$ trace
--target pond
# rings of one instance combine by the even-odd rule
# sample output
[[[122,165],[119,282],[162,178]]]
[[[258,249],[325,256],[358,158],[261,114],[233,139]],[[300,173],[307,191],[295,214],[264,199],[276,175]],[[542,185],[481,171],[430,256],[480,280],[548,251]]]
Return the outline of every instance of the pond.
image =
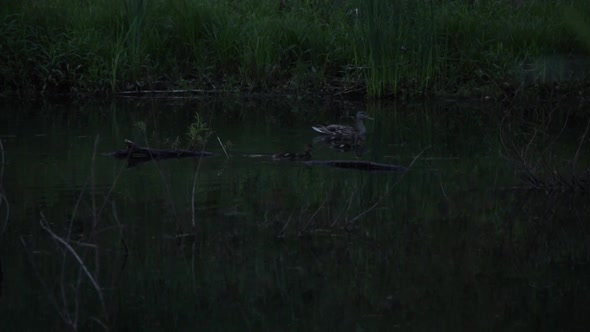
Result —
[[[445,101],[420,104],[370,103],[335,100],[313,101],[217,98],[203,99],[124,99],[106,102],[30,105],[7,104],[0,108],[0,134],[3,150],[0,256],[1,268],[0,326],[2,331],[33,330],[233,330],[314,331],[385,330],[580,330],[590,323],[590,232],[588,195],[556,185],[541,187],[526,174],[525,160],[536,169],[557,169],[577,155],[578,168],[588,167],[588,145],[579,146],[586,124],[584,106],[544,105],[509,106],[495,103]],[[124,139],[152,148],[187,148],[187,131],[196,114],[213,132],[203,149],[214,153],[213,157],[151,161],[130,167],[124,162],[103,154],[124,148]],[[352,123],[358,111],[366,111],[374,120],[366,120],[367,136],[360,151],[341,151],[318,139],[311,126],[320,123]],[[289,151],[301,153],[309,143],[313,144],[312,160],[368,161],[410,167],[407,172],[373,172],[325,167],[306,167],[301,161],[273,160],[272,154]]]

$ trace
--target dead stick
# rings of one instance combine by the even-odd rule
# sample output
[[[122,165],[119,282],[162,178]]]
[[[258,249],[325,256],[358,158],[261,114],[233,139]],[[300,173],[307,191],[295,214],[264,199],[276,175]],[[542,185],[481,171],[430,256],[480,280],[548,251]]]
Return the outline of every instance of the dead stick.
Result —
[[[229,159],[229,156],[224,146],[219,137],[218,135],[217,138],[217,139],[223,150],[225,154],[227,159]]]

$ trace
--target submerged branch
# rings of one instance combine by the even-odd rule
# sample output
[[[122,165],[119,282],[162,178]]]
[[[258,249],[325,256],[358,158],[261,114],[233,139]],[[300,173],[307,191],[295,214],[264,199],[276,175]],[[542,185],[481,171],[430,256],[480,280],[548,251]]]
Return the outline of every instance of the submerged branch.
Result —
[[[231,159],[230,158],[227,151],[226,150],[225,146],[224,145],[221,141],[218,135],[217,138],[217,139],[225,154],[227,159]]]
[[[504,118],[500,129],[500,138],[501,144],[507,153],[507,157],[519,164],[523,177],[523,181],[527,183],[530,188],[544,191],[549,194],[557,192],[590,192],[590,177],[587,169],[580,171],[576,171],[581,154],[581,151],[590,130],[590,118],[588,121],[573,156],[567,158],[567,167],[559,165],[556,160],[557,154],[555,144],[565,131],[569,120],[569,112],[557,135],[551,135],[547,132],[553,118],[553,110],[547,117],[533,128],[528,130],[520,131],[512,127],[511,120]],[[531,135],[521,143],[518,138],[525,136]]]
[[[47,222],[43,213],[41,213],[40,226],[56,241],[62,245],[69,251],[76,260],[96,290],[98,296],[102,307],[103,312],[104,312],[106,316],[106,307],[103,295],[101,288],[96,280],[92,275],[88,269],[86,265],[82,259],[78,254],[75,249],[72,248],[69,243],[59,236],[52,231]]]
[[[50,289],[46,283],[44,278],[42,278],[37,267],[34,263],[33,258],[25,240],[23,236],[20,236],[20,241],[24,248],[28,260],[31,265],[33,272],[41,284],[44,290],[46,291],[48,300],[54,308],[64,323],[74,330],[76,330],[75,322],[72,321],[68,312],[60,309],[60,307],[55,297],[51,292]]]
[[[575,172],[578,159],[579,159],[580,152],[583,145],[586,139],[588,132],[590,128],[590,119],[589,119],[586,126],[585,130],[582,136],[579,144],[573,159],[572,171]]]
[[[3,143],[0,138],[0,154],[1,158],[0,169],[0,207],[5,204],[6,206],[6,212],[4,220],[2,227],[0,231],[0,235],[4,234],[5,231],[8,225],[10,213],[10,205],[6,197],[6,192],[5,192],[2,184],[3,182],[3,177],[5,160]]]
[[[364,211],[361,212],[351,220],[346,223],[344,227],[346,230],[351,225],[361,218],[361,217],[365,215],[376,208],[385,198],[389,196],[390,191],[389,186],[387,186],[384,194],[379,197],[379,198],[374,204]],[[425,151],[430,148],[430,145],[421,151],[417,156],[415,156],[406,169],[406,171],[409,171],[417,160],[418,160]],[[407,173],[403,173],[392,186],[394,187],[399,184],[402,179]]]
[[[1,185],[3,177],[5,160],[3,143],[2,142],[1,138],[0,141],[0,155],[1,159],[0,168],[0,185]]]

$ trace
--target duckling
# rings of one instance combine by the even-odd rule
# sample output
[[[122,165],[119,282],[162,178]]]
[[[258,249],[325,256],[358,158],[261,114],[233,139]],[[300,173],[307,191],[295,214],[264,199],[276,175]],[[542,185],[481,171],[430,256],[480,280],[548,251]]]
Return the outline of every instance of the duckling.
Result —
[[[273,159],[278,160],[288,160],[292,161],[301,160],[309,160],[311,159],[311,155],[312,145],[308,143],[305,147],[304,153],[303,154],[299,154],[290,152],[275,154],[273,155]]]
[[[332,140],[329,141],[330,147],[333,149],[345,152],[354,150],[355,155],[358,157],[362,156],[365,150],[365,137],[358,135],[351,137],[346,137],[346,139]]]

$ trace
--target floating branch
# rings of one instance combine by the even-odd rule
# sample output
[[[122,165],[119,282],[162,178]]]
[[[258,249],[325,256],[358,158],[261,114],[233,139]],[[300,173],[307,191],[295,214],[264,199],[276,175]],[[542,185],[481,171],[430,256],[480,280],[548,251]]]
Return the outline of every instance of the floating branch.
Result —
[[[187,158],[197,158],[210,156],[214,154],[206,151],[195,151],[179,149],[170,150],[160,149],[154,149],[140,146],[131,141],[126,138],[127,149],[117,151],[105,154],[118,159],[127,159],[129,168],[136,165],[136,164],[152,160],[178,159]]]

